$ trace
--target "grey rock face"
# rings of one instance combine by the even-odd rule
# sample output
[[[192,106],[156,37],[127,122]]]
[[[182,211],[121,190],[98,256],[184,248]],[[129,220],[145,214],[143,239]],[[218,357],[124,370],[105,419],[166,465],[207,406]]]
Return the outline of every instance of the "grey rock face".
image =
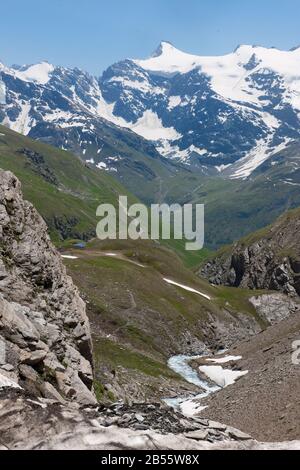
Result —
[[[60,400],[69,399],[85,403],[92,403],[96,402],[92,389],[93,378],[92,368],[91,336],[85,309],[85,305],[71,279],[67,274],[60,257],[48,237],[46,224],[31,204],[23,200],[19,181],[12,173],[0,171],[0,373],[10,379],[14,380],[22,387],[41,397],[55,397]]]
[[[272,325],[277,323],[287,318],[294,313],[299,309],[299,305],[290,298],[289,298],[279,293],[277,294],[267,294],[251,298],[250,301],[254,306],[258,314],[267,322]]]
[[[266,229],[240,241],[218,255],[214,259],[203,266],[199,273],[208,279],[213,284],[247,288],[277,290],[292,296],[300,295],[300,280],[299,276],[300,270],[300,210],[294,210],[283,215],[271,226]]]

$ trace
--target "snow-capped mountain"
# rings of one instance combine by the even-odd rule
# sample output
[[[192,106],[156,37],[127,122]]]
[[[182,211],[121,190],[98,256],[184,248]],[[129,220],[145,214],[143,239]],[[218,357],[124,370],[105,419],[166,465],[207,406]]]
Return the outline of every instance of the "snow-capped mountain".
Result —
[[[169,43],[163,41],[153,56],[145,60],[125,60],[111,66],[98,79],[80,70],[53,66],[45,62],[36,65],[7,67],[0,64],[0,122],[19,132],[72,151],[101,168],[116,172],[134,163],[135,171],[142,171],[148,157],[158,160],[165,166],[167,158],[190,169],[212,174],[219,174],[232,178],[246,178],[263,163],[295,140],[300,139],[300,48],[289,51],[252,46],[240,46],[232,53],[218,57],[204,57],[188,54],[177,49]]]
[[[100,80],[103,97],[113,108],[113,114],[126,120],[129,126],[137,132],[156,141],[158,149],[162,155],[177,159],[189,165],[214,167],[234,177],[246,177],[259,165],[277,150],[278,146],[285,147],[290,140],[299,138],[300,130],[300,48],[285,52],[275,49],[251,46],[240,46],[233,53],[218,57],[204,57],[187,54],[177,49],[169,43],[163,42],[153,56],[146,60],[127,60],[114,65],[105,72]]]
[[[156,172],[168,171],[165,167],[171,166],[157,151],[151,142],[126,128],[114,125],[121,119],[113,117],[110,105],[104,101],[98,80],[90,75],[76,68],[72,69],[56,67],[46,62],[29,66],[17,67],[19,66],[7,67],[0,64],[0,123],[20,133],[70,151],[85,159],[88,163],[116,174],[122,180],[131,177],[143,176],[145,180],[157,177]]]

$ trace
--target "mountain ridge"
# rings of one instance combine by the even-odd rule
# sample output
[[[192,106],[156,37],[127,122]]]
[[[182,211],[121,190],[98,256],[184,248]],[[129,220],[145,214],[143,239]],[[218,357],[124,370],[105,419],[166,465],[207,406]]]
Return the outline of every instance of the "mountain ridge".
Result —
[[[32,132],[36,138],[51,139],[54,144],[74,151],[74,136],[70,135],[71,122],[81,136],[75,146],[76,153],[84,159],[93,161],[109,171],[116,171],[115,167],[106,156],[101,143],[103,120],[119,128],[120,139],[129,139],[121,133],[129,129],[148,140],[150,154],[156,150],[158,154],[188,166],[228,177],[246,178],[280,146],[284,147],[299,136],[299,116],[300,102],[299,73],[297,67],[300,48],[288,51],[258,46],[241,45],[233,52],[220,56],[203,56],[188,54],[175,48],[170,42],[162,41],[156,54],[149,59],[126,59],[110,66],[98,79],[77,68],[71,69],[54,66],[45,62],[38,64],[14,69],[1,65],[0,74],[5,85],[7,105],[1,108],[2,122],[26,134]],[[253,165],[247,164],[242,172],[229,166],[248,156]],[[168,73],[168,67],[172,68],[172,77],[162,76],[160,72]],[[32,94],[43,96],[44,104],[38,98],[32,99]],[[259,151],[263,155],[257,160],[252,156]],[[89,139],[84,139],[84,133],[89,129]],[[13,86],[9,76],[16,82]],[[62,137],[56,135],[58,128]],[[78,115],[79,108],[82,116]]]

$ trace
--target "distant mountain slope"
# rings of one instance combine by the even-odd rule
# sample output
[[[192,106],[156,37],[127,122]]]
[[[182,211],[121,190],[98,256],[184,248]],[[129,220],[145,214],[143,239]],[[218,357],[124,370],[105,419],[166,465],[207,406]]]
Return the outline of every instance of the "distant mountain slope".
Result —
[[[70,153],[31,139],[6,128],[0,125],[0,168],[14,172],[22,183],[22,189],[26,198],[35,205],[47,223],[53,240],[58,244],[67,239],[90,239],[94,237],[97,223],[96,209],[100,203],[112,203],[117,209],[119,195],[127,195],[129,204],[139,201],[126,188],[113,177],[115,173],[111,175],[105,171],[97,168],[93,165],[84,162],[79,158]],[[185,251],[185,245],[184,241],[167,240],[162,242],[180,255],[186,264],[190,266],[196,266],[207,254],[207,250],[203,250],[196,253]],[[147,193],[145,186],[139,185],[135,180],[135,184],[147,200]],[[149,198],[151,198],[151,191],[152,185],[149,189]]]
[[[87,239],[94,236],[97,222],[96,215],[96,209],[99,204],[108,202],[117,205],[119,194],[124,195],[128,194],[125,188],[105,172],[84,163],[77,157],[69,153],[30,139],[14,132],[0,125],[0,168],[13,171],[20,180],[25,198],[32,202],[48,224],[53,239],[60,240],[67,238],[83,238]],[[136,199],[130,196],[132,201]]]
[[[205,239],[208,246],[216,248],[236,241],[240,238],[269,224],[286,211],[300,206],[300,148],[299,141],[288,144],[287,148],[276,153],[267,161],[254,171],[250,177],[246,180],[237,179],[233,180],[213,177],[198,179],[198,183],[191,177],[190,191],[186,195],[186,199],[196,202],[205,204]],[[171,188],[168,195],[173,198]],[[176,194],[176,186],[174,186],[174,194]]]
[[[232,246],[220,250],[212,261],[207,262],[200,271],[211,283],[254,289],[268,289],[279,290],[291,295],[300,294],[300,209],[296,209],[283,215],[272,225],[241,240]]]

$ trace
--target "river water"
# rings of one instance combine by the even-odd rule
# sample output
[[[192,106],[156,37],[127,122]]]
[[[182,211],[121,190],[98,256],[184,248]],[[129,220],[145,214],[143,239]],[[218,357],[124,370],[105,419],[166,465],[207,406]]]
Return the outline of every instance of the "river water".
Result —
[[[196,395],[192,395],[180,397],[170,398],[165,398],[163,401],[168,405],[176,409],[180,408],[183,403],[192,400],[197,400],[202,399],[221,389],[218,386],[209,384],[206,380],[200,378],[196,370],[195,370],[188,364],[192,360],[199,359],[207,356],[200,355],[196,356],[178,355],[170,358],[168,362],[168,366],[188,382],[197,386],[201,389],[200,393]]]

